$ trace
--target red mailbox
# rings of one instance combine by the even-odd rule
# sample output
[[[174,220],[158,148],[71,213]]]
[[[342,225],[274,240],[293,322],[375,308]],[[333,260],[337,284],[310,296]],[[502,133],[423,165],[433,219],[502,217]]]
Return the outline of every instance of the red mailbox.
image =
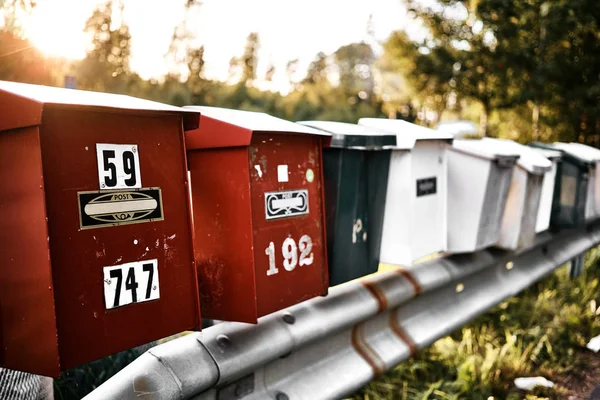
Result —
[[[130,97],[0,81],[0,366],[55,377],[62,370],[198,326],[200,321],[197,281],[193,258],[183,129],[198,128],[199,115],[191,111]]]
[[[203,317],[255,323],[257,318],[316,296],[327,294],[328,280],[323,203],[322,158],[321,154],[322,142],[331,140],[329,134],[261,113],[205,107],[188,107],[201,112],[200,129],[186,132],[186,143],[191,184],[194,230],[194,250],[199,279],[201,305]]]

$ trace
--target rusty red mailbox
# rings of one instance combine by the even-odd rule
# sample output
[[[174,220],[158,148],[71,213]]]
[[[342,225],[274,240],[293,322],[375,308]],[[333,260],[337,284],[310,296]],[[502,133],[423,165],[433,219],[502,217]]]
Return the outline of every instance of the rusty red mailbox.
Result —
[[[56,377],[62,370],[198,326],[200,320],[196,271],[194,267],[183,129],[197,128],[200,117],[196,112],[124,96],[5,82],[0,82],[0,366]]]
[[[202,314],[208,318],[256,323],[257,318],[313,297],[327,293],[328,283],[324,214],[323,210],[322,143],[330,140],[330,134],[261,113],[205,107],[189,107],[201,112],[200,128],[185,133],[191,184],[194,230],[194,249],[199,278]]]

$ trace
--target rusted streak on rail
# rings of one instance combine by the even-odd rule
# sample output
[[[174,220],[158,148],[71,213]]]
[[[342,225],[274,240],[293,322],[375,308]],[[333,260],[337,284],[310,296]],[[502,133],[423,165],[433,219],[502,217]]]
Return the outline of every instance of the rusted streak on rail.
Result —
[[[384,292],[375,282],[370,281],[366,280],[362,280],[361,283],[373,296],[376,300],[378,304],[378,313],[382,312],[388,308],[388,302]]]
[[[423,291],[422,287],[411,272],[405,269],[401,268],[397,268],[396,271],[398,274],[402,276],[410,283],[413,288],[415,292],[415,296],[419,296]]]
[[[410,336],[399,324],[396,318],[395,319],[396,310],[391,310],[389,316],[389,325],[393,333],[402,341],[408,346],[410,353],[410,357],[412,357],[418,352],[418,348],[416,344]]]
[[[373,371],[376,378],[381,375],[386,371],[386,367],[384,362],[374,350],[364,339],[362,332],[362,324],[357,324],[352,328],[351,342],[354,349],[369,365]]]

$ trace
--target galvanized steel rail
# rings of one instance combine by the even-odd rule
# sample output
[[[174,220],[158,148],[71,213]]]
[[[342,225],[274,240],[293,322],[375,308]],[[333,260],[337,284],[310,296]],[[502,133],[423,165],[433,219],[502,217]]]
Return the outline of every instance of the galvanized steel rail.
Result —
[[[260,319],[257,325],[225,322],[152,348],[85,398],[89,400],[124,399],[273,399],[280,400],[340,398],[357,390],[378,376],[505,299],[518,293],[557,268],[600,242],[600,222],[583,228],[539,235],[533,247],[517,254],[494,249],[485,250],[477,253],[437,258],[414,267],[376,275],[331,289],[328,296],[313,299]]]

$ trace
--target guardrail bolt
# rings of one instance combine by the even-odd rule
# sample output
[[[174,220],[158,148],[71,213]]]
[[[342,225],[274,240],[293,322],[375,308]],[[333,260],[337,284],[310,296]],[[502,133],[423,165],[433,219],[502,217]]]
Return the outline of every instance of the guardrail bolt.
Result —
[[[283,321],[290,325],[295,323],[295,317],[292,315],[288,313],[284,313],[283,318],[282,316]]]
[[[216,340],[218,345],[223,348],[227,348],[231,344],[230,340],[226,335],[222,334],[221,334],[217,336]]]
[[[276,400],[289,400],[289,398],[286,394],[282,392],[278,392],[276,395]]]

